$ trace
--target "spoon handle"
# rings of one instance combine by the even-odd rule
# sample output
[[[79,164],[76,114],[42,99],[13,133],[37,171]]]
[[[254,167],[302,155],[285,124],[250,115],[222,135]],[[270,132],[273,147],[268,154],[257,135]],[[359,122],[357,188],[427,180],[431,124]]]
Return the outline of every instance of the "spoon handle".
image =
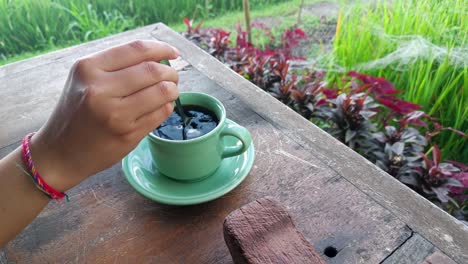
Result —
[[[180,97],[178,97],[175,102],[176,102],[176,105],[177,111],[182,118],[185,125],[187,125],[189,122],[190,121],[188,117],[183,110],[183,109],[182,105],[180,101]],[[163,64],[168,65],[166,66],[171,66],[170,62],[167,60],[161,60],[160,63]]]
[[[189,121],[189,119],[187,115],[185,113],[183,109],[182,105],[180,101],[180,99],[179,97],[175,100],[176,104],[177,111],[182,118],[185,125],[187,125]]]

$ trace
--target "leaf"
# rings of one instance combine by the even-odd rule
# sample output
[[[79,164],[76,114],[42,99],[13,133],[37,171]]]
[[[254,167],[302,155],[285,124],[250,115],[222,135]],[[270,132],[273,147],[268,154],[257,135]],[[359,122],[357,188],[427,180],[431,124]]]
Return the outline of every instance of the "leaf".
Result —
[[[421,127],[428,128],[427,122],[426,124],[424,121],[423,121],[419,119],[414,119],[412,120],[408,120],[408,124],[413,124],[411,125],[419,126]]]
[[[376,114],[376,112],[367,110],[364,110],[360,111],[361,116],[362,116],[367,120]]]
[[[377,151],[373,151],[373,153],[378,160],[384,160],[385,158],[385,153],[380,151],[379,149],[379,151],[375,152]]]
[[[392,147],[391,145],[387,143],[386,145],[385,143],[384,151],[386,155],[387,155],[389,159],[393,158],[393,154]]]
[[[403,149],[404,151],[405,144],[401,142],[397,142],[393,144],[392,147],[391,146],[393,152],[398,155],[402,155],[403,153]]]
[[[405,118],[406,118],[408,124],[416,125],[417,126],[421,126],[426,128],[428,127],[426,123],[420,119],[424,117],[426,118],[430,118],[431,117],[424,112],[422,111],[414,111],[408,114],[407,114]]]
[[[428,143],[427,142],[426,138],[421,135],[417,135],[417,136],[410,138],[404,141],[407,143],[414,143],[421,146],[424,146]]]
[[[375,164],[383,170],[386,171],[388,171],[388,169],[386,165],[380,160],[377,160]]]
[[[386,138],[384,133],[382,132],[376,132],[378,133],[373,133],[372,136],[376,139],[381,142],[385,142]]]
[[[356,71],[349,71],[347,75],[351,77],[357,78],[358,79],[365,83],[371,83],[375,82],[375,78],[369,75],[367,75],[355,72]]]
[[[317,107],[323,105],[327,103],[327,99],[323,98],[319,100],[316,104]]]
[[[441,156],[441,152],[438,146],[439,145],[434,145],[433,148],[433,160],[435,167],[436,165],[437,167],[440,162]]]
[[[306,106],[306,108],[310,110],[312,112],[316,111],[315,110],[315,108],[314,105],[311,103],[307,103]]]
[[[411,174],[409,175],[403,175],[399,177],[399,180],[404,183],[408,185],[415,186],[413,187],[417,187],[419,186],[419,182],[417,177],[415,175]]]
[[[464,171],[468,170],[468,166],[463,164],[463,163],[458,162],[450,160],[445,160],[448,162],[454,165],[459,168],[463,171]]]
[[[408,120],[419,119],[428,115],[425,112],[421,111],[414,111],[406,115],[406,117]]]
[[[410,152],[415,153],[421,153],[424,149],[425,144],[421,145],[415,144],[412,145],[412,151]]]
[[[421,108],[421,106],[416,104],[411,103],[400,99],[394,96],[380,96],[382,97],[377,97],[376,100],[377,101],[392,110],[401,114],[407,114],[411,112],[420,108]]]
[[[396,94],[402,92],[401,90],[396,90],[393,84],[387,80],[383,78],[376,78],[376,82],[378,83],[378,88],[380,89],[374,89],[374,93],[377,93],[377,95],[383,94],[384,95],[389,95]]]
[[[421,153],[421,155],[424,161],[425,169],[429,170],[432,167],[433,163],[424,153]]]
[[[449,199],[451,203],[453,203],[454,206],[458,209],[460,209],[460,206],[458,202],[451,197],[449,195]]]
[[[421,160],[421,157],[419,156],[408,156],[404,158],[409,162],[413,162],[419,160]]]
[[[91,30],[90,30],[86,32],[84,38],[86,41],[90,39],[90,36],[95,32]]]
[[[451,178],[450,178],[448,179],[447,180],[447,185],[457,187],[464,187],[464,185],[459,181],[455,179]]]
[[[468,188],[468,172],[460,172],[453,175],[453,177],[457,179],[467,188]]]
[[[399,112],[399,108],[394,104],[393,100],[391,100],[387,98],[379,97],[380,98],[376,98],[376,101],[380,103],[385,106],[391,110],[396,111],[394,112]]]
[[[400,99],[395,97],[396,99],[396,104],[397,104],[399,109],[400,109],[399,113],[405,114],[409,113],[421,108],[421,105],[420,105],[406,101]]]
[[[333,99],[337,97],[339,92],[339,91],[335,89],[331,90],[333,89],[325,89],[327,88],[323,89],[323,93],[325,94],[326,98],[331,99]]]
[[[387,126],[385,127],[386,133],[388,136],[392,136],[396,131],[396,128],[393,126]]]
[[[442,171],[447,172],[456,172],[460,171],[460,169],[453,165],[449,163],[443,163],[439,164],[439,167]]]
[[[195,31],[197,33],[201,32],[200,31],[200,29],[203,23],[203,21],[200,21],[195,28],[194,32]],[[229,37],[230,34],[231,33],[227,34]],[[223,30],[222,32],[224,32]]]
[[[438,188],[431,187],[432,191],[437,195],[437,197],[441,202],[446,203],[448,202],[450,198],[449,199],[448,192],[448,188],[444,187],[436,187]]]
[[[356,131],[348,129],[346,132],[345,136],[345,140],[346,144],[348,142],[356,136]]]
[[[190,31],[192,27],[192,23],[191,22],[188,18],[184,17],[183,20],[184,24],[186,25],[188,30]]]

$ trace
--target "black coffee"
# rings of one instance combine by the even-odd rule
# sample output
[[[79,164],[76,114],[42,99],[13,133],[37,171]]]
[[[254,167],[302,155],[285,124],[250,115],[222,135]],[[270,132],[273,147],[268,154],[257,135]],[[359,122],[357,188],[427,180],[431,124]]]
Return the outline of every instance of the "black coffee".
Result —
[[[177,111],[174,111],[170,117],[152,132],[157,136],[164,139],[175,140],[187,140],[196,138],[204,135],[213,130],[219,122],[218,118],[215,113],[203,107],[195,105],[184,105],[183,108],[186,115],[190,118],[190,122],[186,125],[184,123],[182,118]]]

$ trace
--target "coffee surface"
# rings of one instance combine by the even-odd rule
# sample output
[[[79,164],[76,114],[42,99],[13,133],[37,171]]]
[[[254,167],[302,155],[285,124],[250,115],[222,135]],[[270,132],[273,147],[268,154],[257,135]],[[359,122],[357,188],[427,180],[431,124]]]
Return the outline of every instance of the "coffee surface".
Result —
[[[183,108],[186,115],[190,118],[190,122],[185,125],[182,118],[177,111],[173,112],[170,117],[152,132],[157,136],[164,139],[175,140],[187,140],[196,138],[204,135],[215,129],[219,121],[215,113],[203,107],[195,105],[184,105]]]

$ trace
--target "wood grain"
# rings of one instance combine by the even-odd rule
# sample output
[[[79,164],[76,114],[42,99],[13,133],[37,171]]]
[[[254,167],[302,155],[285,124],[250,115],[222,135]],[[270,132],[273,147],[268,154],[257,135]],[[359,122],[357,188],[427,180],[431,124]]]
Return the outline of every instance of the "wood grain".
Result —
[[[406,223],[414,230],[430,241],[449,256],[461,263],[468,263],[468,229],[465,225],[417,194],[349,148],[342,144],[310,122],[295,113],[285,105],[279,103],[272,97],[241,76],[237,74],[213,57],[209,56],[202,50],[163,24],[157,24],[152,34],[158,39],[170,43],[180,50],[183,58],[202,73],[238,98],[256,113],[306,150],[318,158],[339,175],[343,176],[349,182]]]
[[[435,251],[435,247],[428,241],[418,234],[414,233],[406,242],[384,261],[383,260],[382,264],[415,264],[423,262],[427,256],[431,254]]]
[[[269,197],[265,197],[254,201],[237,209],[228,215],[225,220],[223,226],[224,238],[235,264],[326,264],[313,247],[296,228],[286,208],[277,201]]]

